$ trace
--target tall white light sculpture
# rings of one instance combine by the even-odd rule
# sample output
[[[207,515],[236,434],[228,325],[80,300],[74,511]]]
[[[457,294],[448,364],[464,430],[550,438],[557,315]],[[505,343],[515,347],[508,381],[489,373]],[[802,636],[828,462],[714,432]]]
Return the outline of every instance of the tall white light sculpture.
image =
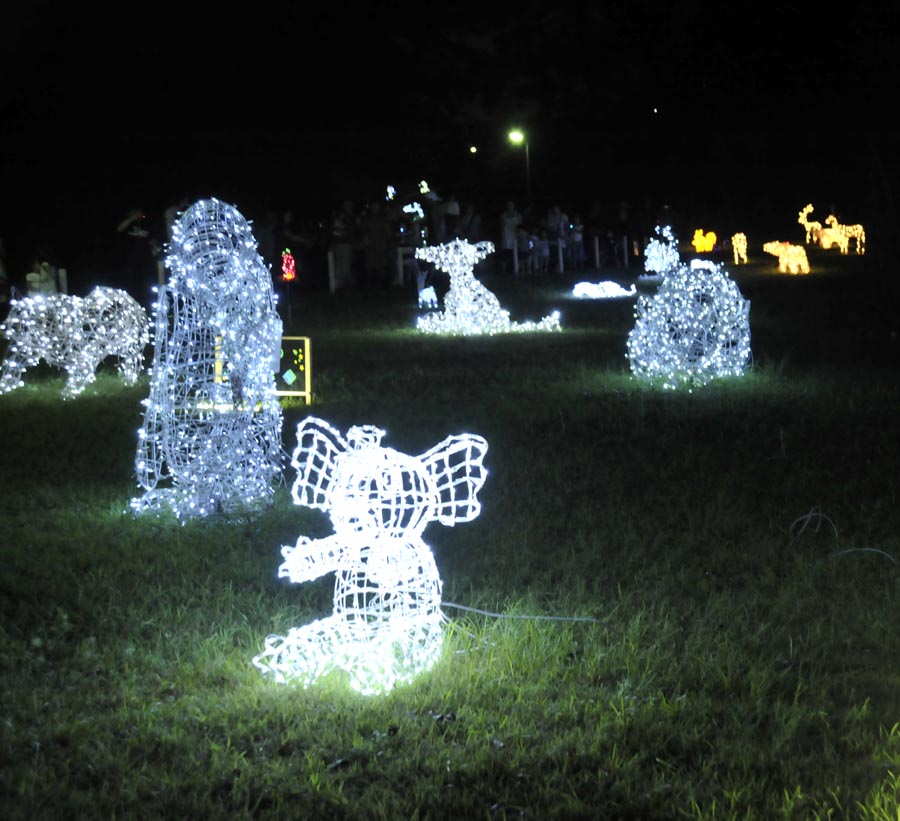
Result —
[[[637,278],[642,279],[651,279],[655,281],[665,277],[668,273],[674,270],[680,265],[681,261],[678,244],[671,227],[657,225],[654,230],[655,235],[648,243],[645,250],[644,268],[646,273]]]
[[[168,285],[160,287],[155,308],[155,350],[151,373],[151,388],[138,438],[136,461],[137,482],[144,492],[130,502],[134,512],[170,510],[181,520],[216,513],[232,514],[265,507],[274,497],[273,480],[281,470],[281,408],[276,396],[275,375],[279,362],[282,324],[275,307],[272,276],[259,254],[248,221],[233,207],[213,198],[195,202],[174,224],[167,262],[171,275]]]
[[[142,370],[144,351],[150,340],[148,315],[142,306],[124,290],[97,286],[85,298],[61,293],[11,300],[9,313],[2,329],[9,343],[0,375],[0,393],[6,393],[22,386],[25,371],[43,361],[67,371],[67,381],[62,391],[64,399],[74,397],[95,380],[97,367],[109,356],[118,357],[117,369],[127,384],[135,384]]]
[[[555,312],[536,322],[512,322],[508,311],[502,309],[496,296],[479,282],[474,273],[474,265],[494,251],[494,243],[487,241],[471,244],[463,239],[457,238],[447,243],[416,249],[416,257],[429,262],[450,275],[450,285],[443,301],[444,311],[419,317],[417,321],[418,329],[427,333],[467,335],[560,330],[559,313]]]
[[[627,340],[627,356],[635,376],[656,383],[667,389],[700,387],[717,378],[742,375],[748,365],[750,357],[749,301],[743,297],[735,283],[719,263],[694,260],[690,267],[683,265],[667,274],[654,297],[640,296],[635,306],[636,323]]]
[[[380,445],[386,431],[370,425],[351,427],[345,436],[323,420],[311,416],[299,424],[292,464],[298,471],[291,493],[296,504],[323,510],[330,515],[335,534],[318,540],[300,536],[295,545],[283,546],[279,576],[296,583],[312,580],[332,572],[336,574],[332,615],[266,638],[263,651],[253,659],[254,666],[278,682],[307,686],[336,671],[345,676],[351,688],[365,695],[384,693],[430,669],[440,657],[442,645],[441,581],[431,551],[421,538],[426,525],[434,520],[448,526],[476,519],[482,507],[476,496],[488,476],[483,461],[488,445],[484,438],[474,434],[451,435],[420,456],[410,456]]]

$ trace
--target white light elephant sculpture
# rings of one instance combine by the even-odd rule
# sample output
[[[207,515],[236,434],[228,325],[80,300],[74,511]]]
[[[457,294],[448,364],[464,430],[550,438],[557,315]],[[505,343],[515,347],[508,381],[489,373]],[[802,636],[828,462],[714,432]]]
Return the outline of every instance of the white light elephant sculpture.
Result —
[[[143,307],[124,290],[98,286],[85,297],[57,293],[16,299],[11,302],[10,312],[2,328],[9,343],[0,375],[0,393],[6,393],[22,386],[24,372],[43,360],[50,365],[64,369],[68,376],[63,392],[64,399],[74,397],[95,380],[97,367],[108,357],[118,357],[117,368],[127,384],[134,384],[141,373],[145,348],[149,343],[149,319]]]

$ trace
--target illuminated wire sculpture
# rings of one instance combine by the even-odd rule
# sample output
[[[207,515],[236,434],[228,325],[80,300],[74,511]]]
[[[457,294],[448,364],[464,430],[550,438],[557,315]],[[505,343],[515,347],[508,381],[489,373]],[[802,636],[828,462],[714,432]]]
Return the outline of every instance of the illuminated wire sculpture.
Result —
[[[807,254],[804,246],[792,244],[788,242],[771,241],[763,244],[763,252],[776,256],[778,260],[778,272],[793,274],[808,274],[810,270]]]
[[[637,277],[641,279],[648,279],[659,280],[678,267],[682,263],[678,248],[678,244],[671,227],[657,225],[654,230],[655,235],[648,243],[645,250],[644,268],[646,273]]]
[[[805,230],[805,244],[815,243],[818,244],[821,231],[823,227],[821,223],[817,221],[809,219],[809,215],[813,210],[814,206],[809,202],[798,214],[798,223],[802,225]]]
[[[849,250],[849,241],[854,239],[856,253],[861,255],[865,253],[865,231],[862,225],[858,224],[847,225],[839,223],[836,216],[832,214],[826,218],[825,222],[829,227],[826,231],[834,232],[843,236],[844,242],[834,241],[840,246],[841,253],[846,254]]]
[[[281,472],[281,408],[276,396],[275,373],[279,366],[282,324],[276,311],[272,277],[259,252],[249,224],[234,207],[213,199],[196,201],[174,224],[166,262],[171,271],[169,284],[160,288],[155,308],[155,348],[151,374],[151,388],[138,438],[136,461],[137,482],[144,494],[130,501],[134,512],[171,510],[180,520],[217,513],[231,514],[263,508],[274,499],[273,479]]]
[[[749,300],[744,299],[735,283],[720,264],[696,260],[689,267],[683,265],[667,274],[654,297],[640,296],[635,306],[636,323],[627,340],[627,356],[635,376],[669,389],[700,387],[717,378],[742,375],[750,360]]]
[[[416,249],[416,257],[429,262],[450,275],[449,288],[443,299],[443,311],[420,316],[417,321],[418,329],[428,333],[467,335],[560,330],[559,313],[554,312],[537,322],[512,322],[508,311],[502,309],[496,296],[474,277],[474,266],[495,250],[492,242],[482,241],[473,245],[463,239],[456,238],[450,242]]]
[[[745,233],[740,232],[732,235],[731,239],[734,261],[734,265],[743,264],[747,264],[748,260],[747,253],[747,237]]]
[[[608,299],[625,298],[636,296],[636,287],[634,283],[627,289],[613,281],[608,280],[596,283],[582,282],[576,283],[573,288],[572,295],[577,298],[586,299]]]
[[[263,651],[253,659],[254,666],[278,682],[308,686],[333,671],[345,676],[351,688],[365,695],[384,693],[430,669],[440,657],[442,645],[441,581],[431,551],[421,538],[427,523],[435,521],[448,526],[476,519],[482,506],[476,497],[488,476],[483,461],[488,445],[484,438],[474,434],[451,435],[420,456],[410,456],[380,445],[385,431],[371,425],[351,427],[345,436],[323,420],[311,416],[299,424],[292,464],[298,471],[291,493],[296,504],[328,512],[335,532],[330,536],[314,540],[301,535],[295,545],[284,546],[278,575],[296,583],[312,580],[332,572],[336,573],[332,615],[266,638]]]
[[[57,293],[11,300],[9,313],[2,329],[9,343],[0,375],[0,393],[6,393],[22,386],[25,371],[42,361],[67,371],[67,380],[62,392],[64,398],[74,397],[95,381],[97,367],[108,357],[117,357],[117,369],[125,382],[130,385],[137,382],[144,365],[144,352],[150,340],[148,315],[142,306],[124,290],[98,286],[85,297]]]
[[[716,233],[711,231],[705,233],[701,228],[695,230],[692,241],[692,245],[698,253],[704,253],[713,251],[718,239]]]
[[[437,309],[439,302],[436,292],[433,286],[425,286],[418,291],[418,307],[421,309]]]

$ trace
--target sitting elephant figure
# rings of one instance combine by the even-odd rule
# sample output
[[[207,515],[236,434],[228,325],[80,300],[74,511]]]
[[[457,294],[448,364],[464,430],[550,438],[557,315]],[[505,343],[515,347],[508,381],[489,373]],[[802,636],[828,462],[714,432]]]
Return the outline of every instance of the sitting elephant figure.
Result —
[[[432,553],[420,536],[432,520],[449,526],[473,520],[482,508],[476,497],[487,477],[483,462],[487,447],[486,439],[474,434],[453,435],[416,458],[380,445],[384,431],[374,426],[354,426],[345,438],[325,421],[309,417],[298,425],[298,444],[291,463],[299,470],[292,490],[295,503],[329,513],[335,533],[319,540],[301,536],[294,545],[283,546],[279,575],[295,582],[309,581],[332,572],[336,574],[332,615],[289,630],[286,636],[269,635],[263,651],[254,659],[255,666],[279,682],[295,682],[305,686],[334,671],[345,675],[351,688],[365,695],[385,692],[431,668],[440,656],[442,645],[441,581]]]
[[[7,393],[23,385],[23,374],[28,368],[36,366],[41,360],[67,371],[68,379],[63,391],[64,398],[70,398],[82,392],[86,386],[94,381],[97,367],[109,356],[118,357],[118,370],[128,385],[136,383],[142,369],[144,351],[149,342],[149,318],[142,306],[125,291],[99,285],[85,298],[57,293],[11,300],[9,314],[2,328],[9,344],[0,375],[0,393]]]

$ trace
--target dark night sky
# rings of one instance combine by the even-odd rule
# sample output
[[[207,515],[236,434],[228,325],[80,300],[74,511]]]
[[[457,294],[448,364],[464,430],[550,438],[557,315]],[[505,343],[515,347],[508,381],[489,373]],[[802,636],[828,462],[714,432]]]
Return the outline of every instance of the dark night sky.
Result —
[[[91,10],[84,4],[31,1],[6,10],[0,69],[0,231],[13,265],[38,241],[49,241],[70,264],[99,265],[115,224],[133,205],[156,211],[183,197],[219,196],[255,219],[271,206],[324,217],[340,196],[379,197],[385,185],[428,179],[434,189],[492,204],[510,194],[524,200],[524,160],[504,137],[511,124],[529,131],[534,196],[572,203],[672,200],[697,210],[697,218],[770,211],[785,202],[792,212],[812,199],[851,210],[872,185],[872,148],[896,172],[897,128],[881,97],[897,105],[896,4],[879,2],[850,4],[843,19],[812,3],[746,4],[688,0],[573,3],[322,3],[245,3],[232,13],[212,4],[137,3]]]

